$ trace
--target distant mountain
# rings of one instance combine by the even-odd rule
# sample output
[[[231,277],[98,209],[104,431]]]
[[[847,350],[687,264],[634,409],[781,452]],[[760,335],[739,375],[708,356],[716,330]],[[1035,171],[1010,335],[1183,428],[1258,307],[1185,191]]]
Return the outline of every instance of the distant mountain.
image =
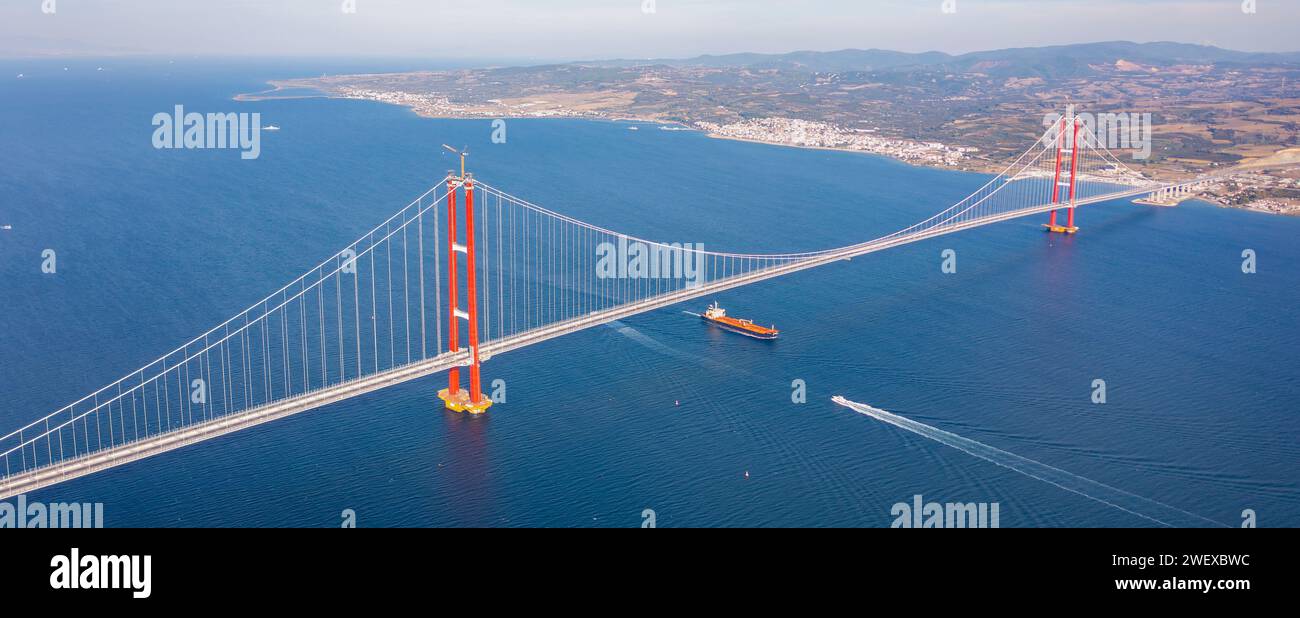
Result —
[[[1139,43],[1117,41],[1032,48],[1019,48],[967,53],[940,63],[942,67],[966,71],[976,71],[1001,76],[1017,76],[1066,77],[1085,74],[1100,66],[1112,67],[1121,62],[1147,67],[1160,68],[1177,65],[1198,64],[1226,65],[1300,64],[1300,53],[1257,53],[1228,50],[1217,47],[1169,42]]]
[[[950,55],[940,52],[911,53],[877,49],[858,50],[847,49],[827,52],[799,51],[782,54],[765,54],[745,53],[713,56],[709,55],[685,60],[662,62],[671,66],[695,66],[801,70],[817,72],[832,72],[884,70],[901,67],[936,64],[951,59]]]
[[[937,51],[914,53],[875,49],[849,49],[829,52],[799,51],[781,54],[742,53],[723,55],[708,55],[685,59],[619,60],[575,63],[586,66],[622,67],[656,65],[669,66],[799,70],[811,72],[955,71],[962,72],[980,72],[998,76],[1041,77],[1066,77],[1085,74],[1101,66],[1114,66],[1119,62],[1155,68],[1184,64],[1300,64],[1300,52],[1274,53],[1241,52],[1210,46],[1168,42],[1139,43],[1114,41],[1030,48],[1013,48],[952,55]]]
[[[642,60],[626,59],[575,63],[590,66],[613,66],[622,67],[656,65],[679,67],[702,67],[803,70],[814,72],[834,72],[884,70],[900,67],[936,64],[954,58],[948,54],[936,52],[911,53],[877,49],[847,49],[827,52],[801,51],[779,54],[741,53],[721,55],[707,55],[685,59],[646,59]]]

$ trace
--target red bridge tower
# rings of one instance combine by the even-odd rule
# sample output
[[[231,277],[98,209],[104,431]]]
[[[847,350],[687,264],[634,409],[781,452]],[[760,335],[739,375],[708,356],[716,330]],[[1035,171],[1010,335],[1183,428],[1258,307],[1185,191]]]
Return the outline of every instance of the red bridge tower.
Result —
[[[1044,227],[1048,233],[1057,233],[1074,234],[1079,230],[1075,223],[1075,192],[1078,155],[1079,117],[1071,115],[1069,122],[1072,126],[1072,132],[1066,148],[1066,116],[1061,117],[1058,134],[1052,197],[1052,204],[1060,203],[1062,187],[1068,187],[1068,200],[1067,221],[1065,227],[1057,223],[1057,210],[1051,210],[1049,221]],[[1063,155],[1069,155],[1069,178],[1066,182],[1062,180]]]
[[[481,390],[476,273],[474,215],[474,193],[473,178],[465,172],[464,153],[458,153],[461,157],[461,176],[449,174],[447,179],[448,193],[447,203],[448,215],[448,298],[450,317],[448,324],[449,351],[455,353],[460,351],[459,342],[460,319],[465,319],[467,323],[469,350],[468,364],[470,373],[469,390],[461,389],[459,366],[453,366],[449,371],[449,386],[438,393],[448,409],[475,414],[484,413],[493,403],[491,399],[483,397]],[[458,301],[457,252],[466,255],[466,287],[468,311],[460,311]],[[457,193],[464,187],[465,218],[465,244],[457,243]]]

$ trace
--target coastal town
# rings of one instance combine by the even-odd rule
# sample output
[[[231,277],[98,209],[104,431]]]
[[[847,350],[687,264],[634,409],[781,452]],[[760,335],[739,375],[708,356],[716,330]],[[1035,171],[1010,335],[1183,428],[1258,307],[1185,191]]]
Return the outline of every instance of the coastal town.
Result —
[[[954,146],[932,141],[920,141],[886,137],[877,134],[877,129],[853,129],[826,122],[777,117],[751,119],[729,123],[698,121],[688,124],[687,128],[697,129],[713,137],[800,147],[854,151],[887,156],[919,165],[965,169],[971,154],[978,152],[978,147]],[[336,95],[341,98],[376,101],[408,107],[421,116],[439,118],[486,118],[509,117],[554,118],[558,117],[659,122],[663,120],[629,117],[594,109],[575,109],[551,100],[516,101],[488,100],[481,104],[458,104],[439,94],[378,90],[366,88],[341,88]]]
[[[1288,172],[1270,173],[1257,172],[1238,175],[1229,180],[1220,181],[1205,188],[1195,197],[1209,201],[1225,207],[1243,209],[1283,215],[1300,216],[1300,178],[1293,170]]]
[[[712,136],[801,147],[857,151],[893,157],[907,162],[928,166],[958,168],[969,155],[979,151],[974,147],[952,146],[933,141],[925,142],[883,137],[875,134],[876,129],[850,129],[829,123],[786,118],[761,118],[726,124],[696,122],[695,126]]]

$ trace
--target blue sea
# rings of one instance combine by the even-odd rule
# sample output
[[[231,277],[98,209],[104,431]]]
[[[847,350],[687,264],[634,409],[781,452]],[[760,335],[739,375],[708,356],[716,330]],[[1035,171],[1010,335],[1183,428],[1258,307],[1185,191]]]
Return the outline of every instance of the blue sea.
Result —
[[[1160,525],[1133,513],[831,403],[837,394],[1207,520],[1236,527],[1250,509],[1261,527],[1300,525],[1300,320],[1300,220],[1190,203],[1171,210],[1116,202],[1080,209],[1078,236],[1045,235],[1033,217],[901,247],[723,293],[716,300],[736,314],[779,326],[783,338],[768,343],[723,333],[688,315],[708,302],[664,309],[492,358],[484,377],[506,379],[509,398],[480,418],[446,412],[435,396],[445,377],[432,376],[43,490],[28,500],[104,502],[105,526],[338,526],[350,508],[358,526],[640,526],[649,508],[658,526],[890,526],[893,505],[912,501],[998,503],[1001,527]],[[503,190],[599,226],[669,242],[695,242],[717,251],[778,252],[822,249],[874,238],[936,213],[985,183],[985,175],[913,167],[881,157],[714,140],[699,133],[578,120],[509,120],[506,144],[493,144],[491,120],[432,120],[385,104],[317,98],[239,103],[231,98],[280,77],[421,68],[421,63],[159,59],[0,62],[0,223],[13,226],[0,232],[0,434],[46,414],[154,359],[248,306],[348,244],[437,182],[454,163],[440,144],[467,145],[476,176]],[[156,150],[151,145],[153,115],[179,105],[198,112],[258,112],[282,131],[262,134],[261,158],[245,162],[234,150]],[[43,250],[57,252],[57,274],[41,273]],[[956,251],[957,273],[941,272],[943,250]],[[1242,273],[1244,249],[1256,251],[1257,273]],[[1106,381],[1106,403],[1093,403],[1094,380]],[[806,404],[791,401],[797,379],[806,385]]]

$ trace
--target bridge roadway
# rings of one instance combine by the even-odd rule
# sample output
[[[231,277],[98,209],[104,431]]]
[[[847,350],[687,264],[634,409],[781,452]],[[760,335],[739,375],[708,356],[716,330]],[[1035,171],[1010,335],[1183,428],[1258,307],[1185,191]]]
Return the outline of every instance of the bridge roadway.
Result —
[[[231,433],[443,371],[455,366],[469,364],[468,351],[444,353],[434,357],[192,425],[13,475],[0,481],[0,499],[8,498]],[[506,352],[652,310],[779,276],[930,238],[1062,208],[1060,204],[1050,204],[938,227],[892,238],[888,237],[702,285],[557,323],[483,344],[480,349],[481,361]],[[1156,189],[1147,186],[1075,201],[1080,206],[1148,193]]]

